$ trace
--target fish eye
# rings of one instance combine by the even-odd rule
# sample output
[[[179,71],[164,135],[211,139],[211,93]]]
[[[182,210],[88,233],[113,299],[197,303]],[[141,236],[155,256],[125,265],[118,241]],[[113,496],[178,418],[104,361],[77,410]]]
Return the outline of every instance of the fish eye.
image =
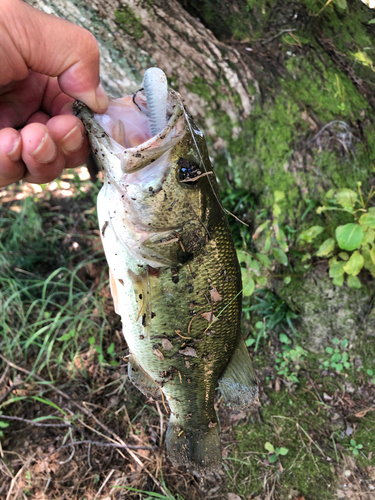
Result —
[[[198,183],[198,181],[194,179],[200,176],[202,172],[199,166],[191,162],[185,158],[179,158],[177,162],[179,168],[177,171],[177,175],[178,179],[182,182],[188,187],[195,187]]]

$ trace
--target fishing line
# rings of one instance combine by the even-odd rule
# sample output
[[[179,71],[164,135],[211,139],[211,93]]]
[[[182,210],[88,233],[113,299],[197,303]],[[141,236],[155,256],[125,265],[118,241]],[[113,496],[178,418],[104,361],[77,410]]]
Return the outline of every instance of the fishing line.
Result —
[[[194,134],[190,124],[189,117],[186,111],[179,94],[171,89],[170,92],[174,94],[180,105],[185,116],[185,119],[187,123],[195,145],[197,151],[201,162],[206,172],[207,178],[213,193],[219,205],[224,212],[225,213],[230,215],[243,224],[248,227],[248,224],[246,224],[224,207],[220,199],[217,195],[214,188],[210,178],[207,174],[210,174],[207,170],[201,154]]]

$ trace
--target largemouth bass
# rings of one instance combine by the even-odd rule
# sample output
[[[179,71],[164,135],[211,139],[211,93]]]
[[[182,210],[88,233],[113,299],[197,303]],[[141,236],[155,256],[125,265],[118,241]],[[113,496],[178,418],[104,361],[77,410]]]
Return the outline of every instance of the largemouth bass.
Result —
[[[84,123],[92,148],[104,170],[104,183],[98,197],[98,213],[101,236],[110,271],[110,284],[116,312],[121,315],[124,335],[130,349],[129,378],[147,396],[166,398],[170,409],[170,418],[166,439],[168,456],[174,465],[185,465],[201,471],[216,469],[222,464],[218,421],[214,406],[215,389],[218,384],[227,402],[235,409],[249,408],[258,397],[257,382],[240,328],[241,304],[241,274],[227,219],[222,206],[203,134],[186,111],[178,92],[167,90],[165,75],[154,67],[146,72],[143,89],[134,95],[111,101],[107,114],[95,115],[82,104],[75,104],[76,113]]]

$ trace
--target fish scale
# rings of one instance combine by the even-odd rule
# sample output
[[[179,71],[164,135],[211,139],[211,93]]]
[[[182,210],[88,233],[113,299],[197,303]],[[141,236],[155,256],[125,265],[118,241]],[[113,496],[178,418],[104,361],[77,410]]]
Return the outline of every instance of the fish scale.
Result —
[[[221,205],[203,134],[184,110],[180,96],[175,91],[168,91],[168,123],[162,131],[150,138],[145,132],[144,142],[129,148],[119,148],[97,122],[88,108],[82,105],[75,107],[87,130],[92,147],[104,169],[104,183],[98,197],[98,214],[103,244],[110,269],[111,289],[117,313],[121,315],[124,333],[131,355],[129,361],[129,377],[146,396],[166,398],[170,417],[166,441],[169,460],[176,465],[186,465],[202,472],[219,468],[221,463],[219,428],[214,405],[215,389],[218,385],[229,404],[236,409],[248,409],[257,399],[257,382],[240,328],[242,297],[241,274],[227,219]],[[140,106],[132,105],[133,99],[125,99],[130,122],[132,113],[143,113]],[[141,93],[136,93],[142,105],[146,102]]]

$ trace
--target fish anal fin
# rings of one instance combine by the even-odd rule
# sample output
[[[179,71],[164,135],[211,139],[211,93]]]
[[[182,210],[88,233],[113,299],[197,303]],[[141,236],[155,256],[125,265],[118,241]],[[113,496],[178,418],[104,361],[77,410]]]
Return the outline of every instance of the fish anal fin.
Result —
[[[159,386],[142,368],[137,362],[134,355],[130,355],[128,365],[128,374],[129,378],[135,387],[141,391],[146,397],[151,397],[154,399],[161,399],[161,394]]]
[[[219,387],[223,396],[231,408],[237,410],[242,410],[249,409],[258,399],[258,387],[257,380],[246,345],[241,333],[240,332],[234,352],[230,361],[219,380]]]

